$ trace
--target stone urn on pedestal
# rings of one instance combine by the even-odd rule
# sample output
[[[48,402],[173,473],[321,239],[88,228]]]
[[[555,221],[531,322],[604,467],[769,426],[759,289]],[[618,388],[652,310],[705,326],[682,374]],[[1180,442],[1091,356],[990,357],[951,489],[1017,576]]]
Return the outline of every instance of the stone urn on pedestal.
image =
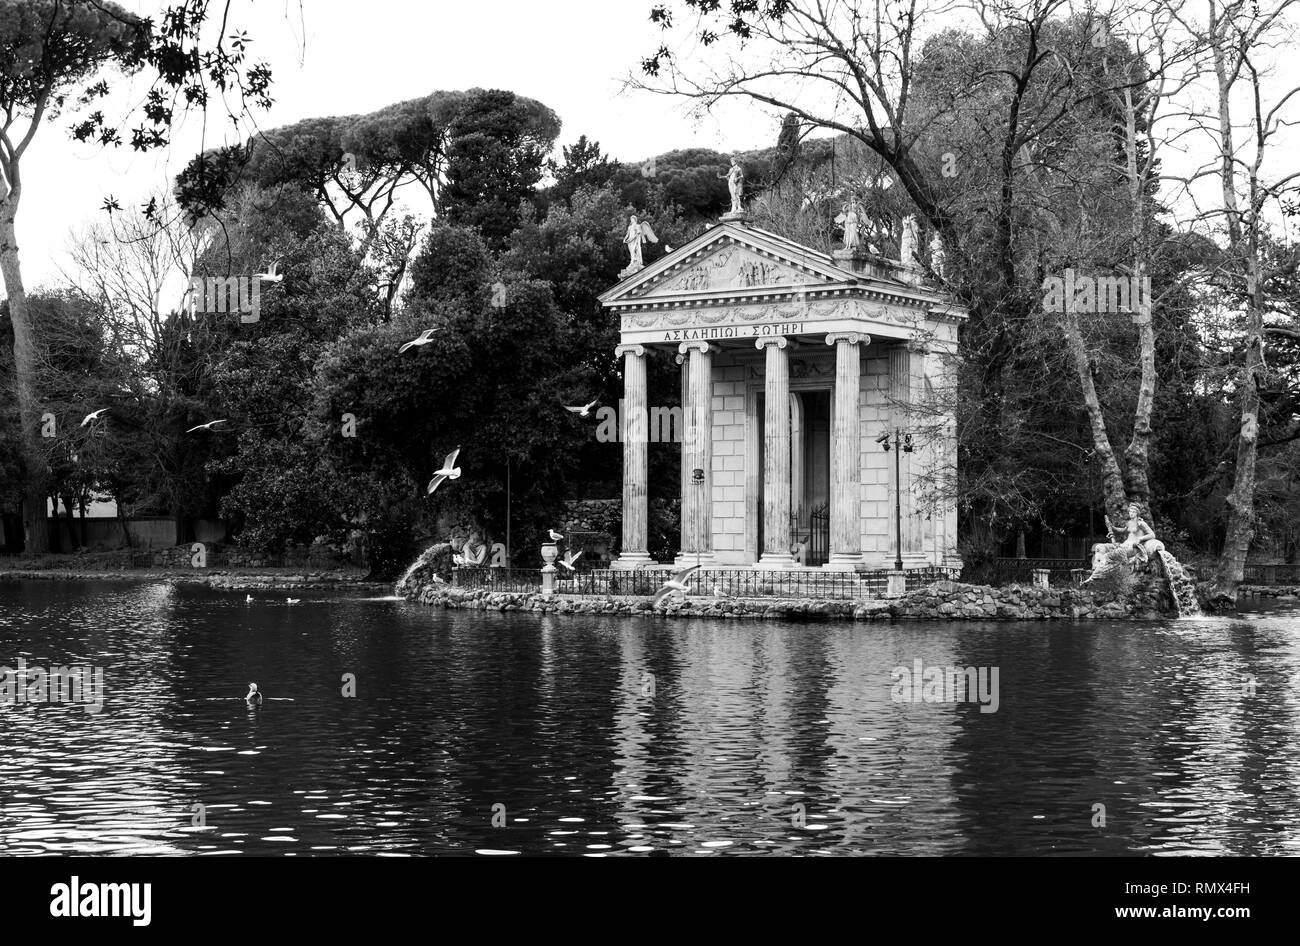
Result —
[[[549,595],[555,594],[556,581],[555,577],[557,570],[554,564],[558,556],[558,547],[552,543],[542,544],[541,551],[542,557],[545,563],[541,570],[542,576],[542,595]]]

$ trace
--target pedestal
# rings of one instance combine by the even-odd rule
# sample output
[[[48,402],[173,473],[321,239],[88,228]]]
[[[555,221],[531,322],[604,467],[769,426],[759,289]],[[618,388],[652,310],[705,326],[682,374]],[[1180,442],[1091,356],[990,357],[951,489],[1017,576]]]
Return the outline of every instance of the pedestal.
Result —
[[[903,596],[906,592],[906,573],[899,571],[889,572],[887,579],[886,597],[891,598],[898,598]]]

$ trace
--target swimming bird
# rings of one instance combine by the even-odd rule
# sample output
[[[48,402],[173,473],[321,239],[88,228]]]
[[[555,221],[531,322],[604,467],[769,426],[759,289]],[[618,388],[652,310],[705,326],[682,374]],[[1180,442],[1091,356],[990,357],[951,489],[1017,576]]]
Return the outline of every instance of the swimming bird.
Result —
[[[198,425],[186,431],[188,433],[203,429],[210,430],[217,424],[225,423],[227,419],[219,419]]]
[[[301,599],[297,599],[290,597],[286,598],[286,603],[290,605],[297,604],[295,603],[300,603]]]
[[[564,558],[560,560],[560,564],[567,568],[570,571],[574,571],[574,563],[583,553],[581,549],[576,552],[569,552]]]
[[[594,399],[586,405],[578,406],[566,406],[565,410],[575,413],[584,418],[590,416],[591,411],[598,403],[598,399]]]
[[[249,682],[249,691],[245,698],[248,703],[252,705],[261,705],[263,701],[263,695],[258,689],[257,683]]]
[[[398,350],[399,355],[404,353],[408,348],[422,346],[433,341],[431,336],[438,330],[436,328],[425,330],[416,338],[403,344]]]
[[[548,532],[549,538],[553,541],[560,541],[564,539],[564,535],[558,532],[553,529],[549,529]]]
[[[692,573],[701,566],[693,565],[674,572],[671,577],[654,596],[651,603],[651,607],[657,607],[664,598],[676,591],[681,591],[684,595],[688,590],[691,572]]]
[[[460,450],[459,446],[447,455],[441,468],[436,470],[427,488],[427,493],[431,494],[447,479],[458,479],[461,474],[460,468],[454,466]]]
[[[284,277],[278,271],[278,264],[279,260],[276,260],[271,263],[267,273],[257,274],[257,277],[260,281],[275,284],[281,282]]]
[[[105,412],[109,410],[109,408],[104,408],[95,411],[85,416],[83,420],[79,426],[84,427],[96,419]]]

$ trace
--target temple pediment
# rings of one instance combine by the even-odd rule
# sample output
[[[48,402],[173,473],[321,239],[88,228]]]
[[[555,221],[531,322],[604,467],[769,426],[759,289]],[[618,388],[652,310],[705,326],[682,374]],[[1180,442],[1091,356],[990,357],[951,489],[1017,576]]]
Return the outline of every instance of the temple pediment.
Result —
[[[776,290],[802,286],[822,288],[848,284],[854,281],[854,273],[837,266],[831,258],[764,231],[732,224],[726,224],[713,228],[689,244],[674,251],[620,283],[601,297],[606,305],[710,296],[760,290]]]

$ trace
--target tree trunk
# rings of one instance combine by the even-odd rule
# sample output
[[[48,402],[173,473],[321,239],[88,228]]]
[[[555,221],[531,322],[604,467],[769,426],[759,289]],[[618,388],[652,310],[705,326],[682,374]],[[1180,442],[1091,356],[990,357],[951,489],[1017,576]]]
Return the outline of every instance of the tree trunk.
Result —
[[[63,497],[64,512],[68,530],[70,551],[75,551],[84,545],[84,533],[79,536],[74,513],[74,504],[70,493],[65,493]]]
[[[14,388],[19,411],[21,455],[26,468],[23,495],[23,510],[25,534],[25,554],[48,553],[50,546],[50,531],[46,513],[49,477],[48,463],[40,440],[41,412],[35,388],[37,369],[37,344],[20,270],[15,229],[16,202],[11,199],[0,200],[0,267],[8,297],[9,312],[14,334]]]
[[[59,499],[56,493],[55,495],[43,497],[42,512],[47,505],[51,512],[45,519],[49,542],[45,551],[62,554],[63,550],[63,536],[60,522],[58,518]],[[53,525],[49,525],[52,519]]]
[[[1247,314],[1245,362],[1241,374],[1239,397],[1241,414],[1233,488],[1227,497],[1228,519],[1224,544],[1211,592],[1211,598],[1221,601],[1235,601],[1237,588],[1244,578],[1244,569],[1255,531],[1254,501],[1258,439],[1259,394],[1258,385],[1263,372],[1262,339],[1262,286],[1258,277],[1258,257],[1252,253],[1251,297]]]
[[[1142,516],[1150,523],[1152,519],[1150,507],[1149,458],[1153,431],[1151,421],[1156,383],[1155,344],[1150,299],[1143,299],[1137,309],[1135,320],[1138,324],[1141,372],[1132,435],[1125,453],[1125,487],[1130,501],[1138,504]]]
[[[173,507],[174,533],[174,542],[176,546],[188,545],[194,541],[194,533],[193,522],[189,517],[184,515],[179,507]]]
[[[1127,498],[1124,481],[1105,424],[1104,416],[1096,390],[1087,351],[1074,313],[1067,311],[1062,319],[1068,347],[1079,379],[1089,419],[1095,453],[1101,464],[1105,508],[1112,524],[1123,523],[1127,518]]]

